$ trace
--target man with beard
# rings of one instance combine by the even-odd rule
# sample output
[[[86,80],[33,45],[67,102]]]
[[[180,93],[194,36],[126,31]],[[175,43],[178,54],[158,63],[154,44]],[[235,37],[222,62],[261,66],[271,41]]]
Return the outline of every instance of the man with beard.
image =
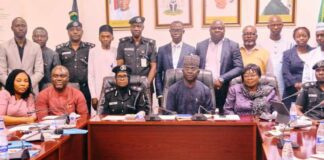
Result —
[[[214,86],[216,98],[216,105],[222,113],[223,105],[224,105],[230,81],[234,78],[240,75],[243,70],[243,65],[242,58],[240,52],[238,43],[235,42],[229,39],[224,37],[225,33],[225,26],[223,22],[219,20],[215,20],[211,25],[209,30],[210,34],[210,38],[198,43],[196,48],[196,52],[200,57],[200,68],[212,71],[214,82]]]
[[[112,70],[115,74],[116,87],[113,87],[109,89],[105,90],[104,97],[104,101],[99,111],[100,115],[101,114],[120,115],[127,114],[132,114],[143,112],[149,113],[148,112],[150,104],[149,103],[147,95],[146,97],[142,87],[138,87],[132,86],[129,85],[130,81],[130,75],[132,71],[132,69],[125,65],[120,65],[122,66],[117,66],[112,69],[114,70]]]
[[[117,53],[117,65],[121,66],[125,64],[131,68],[132,68],[132,75],[138,75],[147,77],[149,83],[151,87],[151,91],[153,92],[153,87],[152,83],[156,73],[156,47],[155,40],[143,37],[142,36],[142,32],[144,28],[143,24],[145,20],[145,17],[136,16],[129,20],[130,25],[130,29],[132,36],[128,37],[121,38],[118,46]]]
[[[87,42],[85,42],[81,41],[81,40],[83,33],[82,24],[78,21],[73,21],[68,24],[66,29],[67,29],[70,41],[61,44],[56,47],[56,51],[59,55],[61,62],[62,65],[66,67],[69,71],[70,75],[70,82],[79,85],[81,91],[85,97],[87,102],[88,110],[90,110],[91,104],[91,99],[90,92],[88,86],[88,78],[87,80],[88,72],[88,60],[89,50],[95,46],[94,44]]]
[[[42,80],[40,81],[39,85],[39,89],[41,90],[48,86],[49,82],[50,84],[51,76],[51,71],[56,65],[60,65],[60,62],[58,54],[54,51],[46,46],[46,45],[48,38],[48,33],[46,29],[42,27],[38,27],[34,29],[33,33],[32,38],[34,42],[39,44],[42,50],[44,65],[44,76]]]
[[[170,86],[169,91],[167,96],[166,109],[174,111],[180,114],[193,114],[198,113],[199,107],[201,106],[205,108],[209,111],[214,107],[212,106],[211,95],[209,88],[197,79],[199,72],[199,66],[200,60],[199,56],[195,55],[189,55],[184,57],[183,72],[183,79],[177,82]]]
[[[53,68],[51,75],[51,79],[52,85],[41,91],[38,96],[36,102],[36,110],[38,110],[37,115],[38,120],[42,120],[42,118],[48,115],[63,115],[75,112],[78,114],[87,116],[88,112],[86,101],[82,93],[78,90],[72,87],[67,85],[69,81],[69,72],[67,68],[58,64],[57,66]]]
[[[192,54],[196,54],[195,52],[195,48],[192,46],[182,41],[182,38],[185,31],[183,25],[183,23],[179,21],[175,21],[171,23],[169,31],[171,35],[172,41],[172,42],[160,47],[159,46],[157,57],[157,73],[155,81],[156,93],[156,95],[158,98],[160,106],[162,101],[163,95],[163,83],[166,71],[169,69],[179,68],[183,68],[183,60],[184,56]]]
[[[22,69],[26,71],[30,75],[33,89],[37,94],[38,90],[38,85],[44,74],[44,67],[41,49],[39,45],[31,41],[26,38],[27,30],[27,24],[25,20],[20,17],[16,17],[12,22],[11,28],[14,34],[14,38],[9,40],[6,42],[0,45],[0,81],[2,84],[6,84],[7,77],[10,72],[15,69]]]
[[[243,45],[240,49],[240,50],[242,57],[244,66],[248,64],[255,64],[259,66],[263,75],[265,74],[269,75],[273,75],[272,69],[273,69],[271,61],[269,52],[263,48],[259,46],[256,45],[256,41],[258,36],[257,33],[257,29],[253,26],[249,25],[245,27],[244,26],[242,38],[243,38]]]
[[[284,25],[281,18],[279,16],[275,15],[274,16],[270,16],[267,27],[270,31],[270,36],[268,37],[270,38],[265,41],[263,46],[269,51],[270,55],[271,61],[273,64],[273,72],[276,77],[278,83],[280,96],[284,95],[283,94],[284,88],[284,82],[282,74],[283,54],[284,52],[292,47],[292,43],[291,43],[284,38],[281,34]]]
[[[296,102],[296,106],[297,112],[301,115],[309,110],[313,109],[313,107],[321,103],[322,105],[311,111],[306,115],[312,119],[317,120],[324,119],[324,90],[324,60],[320,60],[322,61],[319,61],[312,67],[314,71],[315,69],[315,74],[317,81],[315,82],[308,82],[304,84],[303,85],[301,93],[298,96]]]

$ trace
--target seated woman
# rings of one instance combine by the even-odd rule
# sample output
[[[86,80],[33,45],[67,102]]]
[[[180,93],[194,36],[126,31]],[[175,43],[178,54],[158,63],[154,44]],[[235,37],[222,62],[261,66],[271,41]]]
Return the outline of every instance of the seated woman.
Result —
[[[6,83],[4,90],[1,86],[0,95],[0,116],[3,116],[4,121],[6,125],[15,125],[25,123],[31,123],[35,121],[36,117],[35,112],[33,115],[27,112],[33,112],[35,109],[34,97],[32,93],[31,80],[28,74],[23,70],[19,69],[15,69],[9,74]]]
[[[271,112],[270,103],[268,103],[272,100],[277,100],[278,98],[275,91],[275,88],[269,85],[263,85],[258,82],[261,76],[261,70],[257,65],[253,64],[248,64],[244,69],[242,75],[241,74],[242,80],[242,84],[236,84],[230,87],[228,93],[224,107],[225,114],[251,115],[260,115],[264,112]]]

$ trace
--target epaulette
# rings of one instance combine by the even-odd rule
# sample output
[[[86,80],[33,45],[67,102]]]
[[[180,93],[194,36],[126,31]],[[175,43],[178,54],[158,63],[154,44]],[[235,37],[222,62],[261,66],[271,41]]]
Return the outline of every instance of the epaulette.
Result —
[[[116,87],[112,87],[107,89],[106,88],[105,93],[107,93],[111,92],[116,91],[117,88]]]
[[[119,41],[122,42],[128,41],[132,38],[130,37],[122,37],[124,38],[120,38]]]
[[[85,46],[92,48],[96,47],[95,46],[95,44],[88,42],[83,42]]]
[[[61,49],[63,47],[69,46],[68,45],[69,42],[64,42],[66,43],[62,43],[56,46],[56,50]]]
[[[311,88],[316,87],[316,82],[307,82],[303,84],[302,87],[303,89],[307,89]]]
[[[143,41],[149,42],[151,44],[155,45],[156,41],[153,39],[143,37]]]
[[[143,90],[143,88],[138,86],[131,86],[131,90],[134,91],[139,92]]]

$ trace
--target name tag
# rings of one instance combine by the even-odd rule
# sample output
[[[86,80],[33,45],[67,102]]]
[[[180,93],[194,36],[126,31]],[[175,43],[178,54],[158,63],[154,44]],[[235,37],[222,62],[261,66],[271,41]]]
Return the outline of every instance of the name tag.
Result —
[[[117,105],[119,103],[117,102],[109,102],[109,105]]]
[[[141,67],[147,67],[147,59],[145,58],[141,58]]]
[[[66,55],[71,54],[71,52],[62,52],[62,55]]]
[[[134,51],[134,48],[124,48],[124,51]]]
[[[307,96],[316,98],[317,96],[317,94],[310,94]]]

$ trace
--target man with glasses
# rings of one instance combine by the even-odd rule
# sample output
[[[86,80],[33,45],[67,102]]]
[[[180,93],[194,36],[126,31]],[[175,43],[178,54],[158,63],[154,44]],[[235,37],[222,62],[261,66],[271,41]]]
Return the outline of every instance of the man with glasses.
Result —
[[[175,21],[171,23],[169,31],[171,36],[172,40],[171,42],[163,46],[159,47],[157,57],[157,73],[155,81],[156,93],[156,95],[159,101],[159,105],[161,106],[161,104],[163,96],[163,85],[165,74],[168,69],[183,68],[183,60],[184,56],[192,54],[196,54],[195,52],[195,48],[192,46],[182,41],[182,38],[185,31],[183,25],[183,23],[179,21]]]
[[[69,78],[70,78],[68,69],[62,65],[58,65],[54,67],[51,73],[51,81],[52,85],[46,88],[40,92],[36,100],[36,110],[38,110],[37,115],[38,120],[42,120],[42,118],[48,115],[63,115],[68,114],[72,112],[82,115],[88,115],[88,110],[85,98],[79,90],[72,87],[68,86]]]
[[[200,70],[199,69],[200,58],[196,55],[189,55],[184,57],[183,72],[183,79],[177,82],[170,86],[167,97],[166,108],[169,110],[175,111],[179,114],[193,114],[198,113],[199,107],[204,107],[207,111],[211,111],[212,105],[211,94],[209,88],[197,79]],[[201,109],[202,112],[206,113],[205,109]]]
[[[216,105],[222,113],[223,105],[224,105],[230,81],[234,78],[240,75],[243,69],[243,65],[242,58],[240,52],[238,43],[235,42],[229,39],[224,37],[225,33],[225,27],[224,23],[220,20],[215,20],[211,25],[209,29],[210,34],[210,38],[198,43],[196,48],[196,52],[200,57],[200,68],[212,71],[214,82],[214,86],[216,98]]]
[[[242,36],[243,40],[243,45],[240,49],[240,50],[242,57],[244,66],[248,64],[255,64],[259,66],[262,74],[273,75],[271,59],[270,60],[270,55],[268,51],[261,47],[256,45],[256,41],[258,36],[257,33],[257,29],[253,26],[249,25],[245,27],[244,27]]]
[[[309,117],[312,119],[317,120],[324,119],[324,67],[324,60],[320,60],[311,68],[316,71],[315,72],[316,81],[304,83],[302,89],[301,93],[298,96],[296,102],[296,106],[297,112],[301,115],[309,110],[314,109],[312,108],[320,104],[323,104],[312,111],[311,111],[306,115],[305,116]]]
[[[132,87],[129,85],[130,81],[130,76],[132,72],[131,68],[125,65],[120,65],[122,66],[117,66],[112,69],[114,70],[112,70],[115,74],[116,87],[113,87],[109,89],[105,90],[104,97],[105,98],[102,107],[104,108],[99,108],[99,113],[102,114],[116,115],[133,114],[140,112],[144,112],[148,113],[149,108],[150,104],[149,103],[147,95],[146,97],[142,87]]]

